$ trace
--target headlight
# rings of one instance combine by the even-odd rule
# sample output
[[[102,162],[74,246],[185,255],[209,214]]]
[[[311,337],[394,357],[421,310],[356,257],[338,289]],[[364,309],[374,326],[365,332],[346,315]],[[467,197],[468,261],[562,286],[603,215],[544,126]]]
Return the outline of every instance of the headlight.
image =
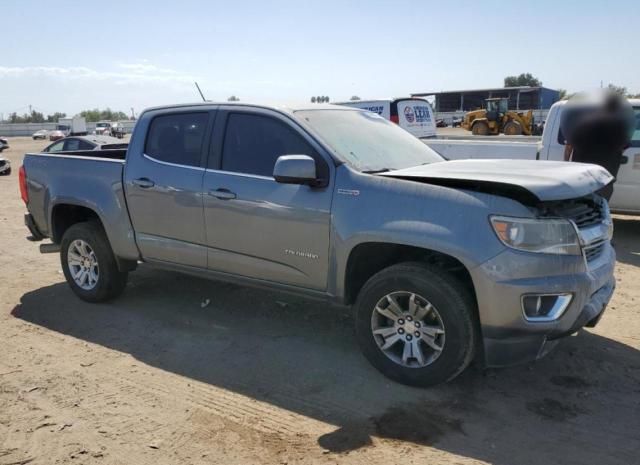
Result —
[[[519,250],[530,252],[539,253],[573,255],[580,255],[581,253],[578,236],[574,227],[568,220],[558,219],[533,219],[490,216],[492,226],[499,239],[507,246]]]

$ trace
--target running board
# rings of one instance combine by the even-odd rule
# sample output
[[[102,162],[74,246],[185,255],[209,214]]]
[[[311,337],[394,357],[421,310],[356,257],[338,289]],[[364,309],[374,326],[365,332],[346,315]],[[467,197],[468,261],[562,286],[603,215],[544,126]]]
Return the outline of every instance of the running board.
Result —
[[[51,243],[47,244],[40,244],[39,247],[40,253],[46,254],[47,253],[58,253],[60,250],[60,245],[58,244]]]

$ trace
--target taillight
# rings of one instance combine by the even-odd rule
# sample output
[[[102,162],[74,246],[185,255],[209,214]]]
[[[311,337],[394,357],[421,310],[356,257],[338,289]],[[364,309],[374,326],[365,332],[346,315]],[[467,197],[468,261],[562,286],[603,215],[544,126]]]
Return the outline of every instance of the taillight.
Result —
[[[21,197],[25,204],[28,204],[28,191],[26,179],[26,172],[24,166],[25,165],[22,165],[19,170],[19,184]]]
[[[395,123],[398,124],[399,124],[399,117],[396,113],[396,115],[391,115],[390,120]]]

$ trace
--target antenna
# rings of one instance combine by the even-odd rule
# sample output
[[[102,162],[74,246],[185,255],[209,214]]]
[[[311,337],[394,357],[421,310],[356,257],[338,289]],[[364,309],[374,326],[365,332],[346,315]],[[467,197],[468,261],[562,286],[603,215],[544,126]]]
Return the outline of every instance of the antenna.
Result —
[[[197,82],[194,82],[195,85],[204,103],[205,102],[207,101],[204,96]]]

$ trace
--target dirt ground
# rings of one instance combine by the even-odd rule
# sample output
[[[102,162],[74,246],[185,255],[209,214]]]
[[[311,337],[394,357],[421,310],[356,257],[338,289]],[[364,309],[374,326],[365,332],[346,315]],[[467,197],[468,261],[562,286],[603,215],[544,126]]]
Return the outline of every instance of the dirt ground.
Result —
[[[254,464],[365,463],[530,465],[535,464],[636,464],[640,451],[640,217],[616,217],[615,241],[618,257],[616,295],[598,327],[566,339],[547,358],[528,366],[486,371],[473,367],[452,383],[432,389],[417,389],[395,384],[374,371],[357,349],[350,313],[276,294],[207,281],[142,266],[131,275],[125,295],[110,304],[91,305],[78,300],[65,285],[57,254],[40,255],[37,245],[27,241],[18,189],[18,168],[25,152],[38,150],[48,143],[12,137],[10,149],[2,153],[13,161],[13,173],[0,179],[0,464]]]

